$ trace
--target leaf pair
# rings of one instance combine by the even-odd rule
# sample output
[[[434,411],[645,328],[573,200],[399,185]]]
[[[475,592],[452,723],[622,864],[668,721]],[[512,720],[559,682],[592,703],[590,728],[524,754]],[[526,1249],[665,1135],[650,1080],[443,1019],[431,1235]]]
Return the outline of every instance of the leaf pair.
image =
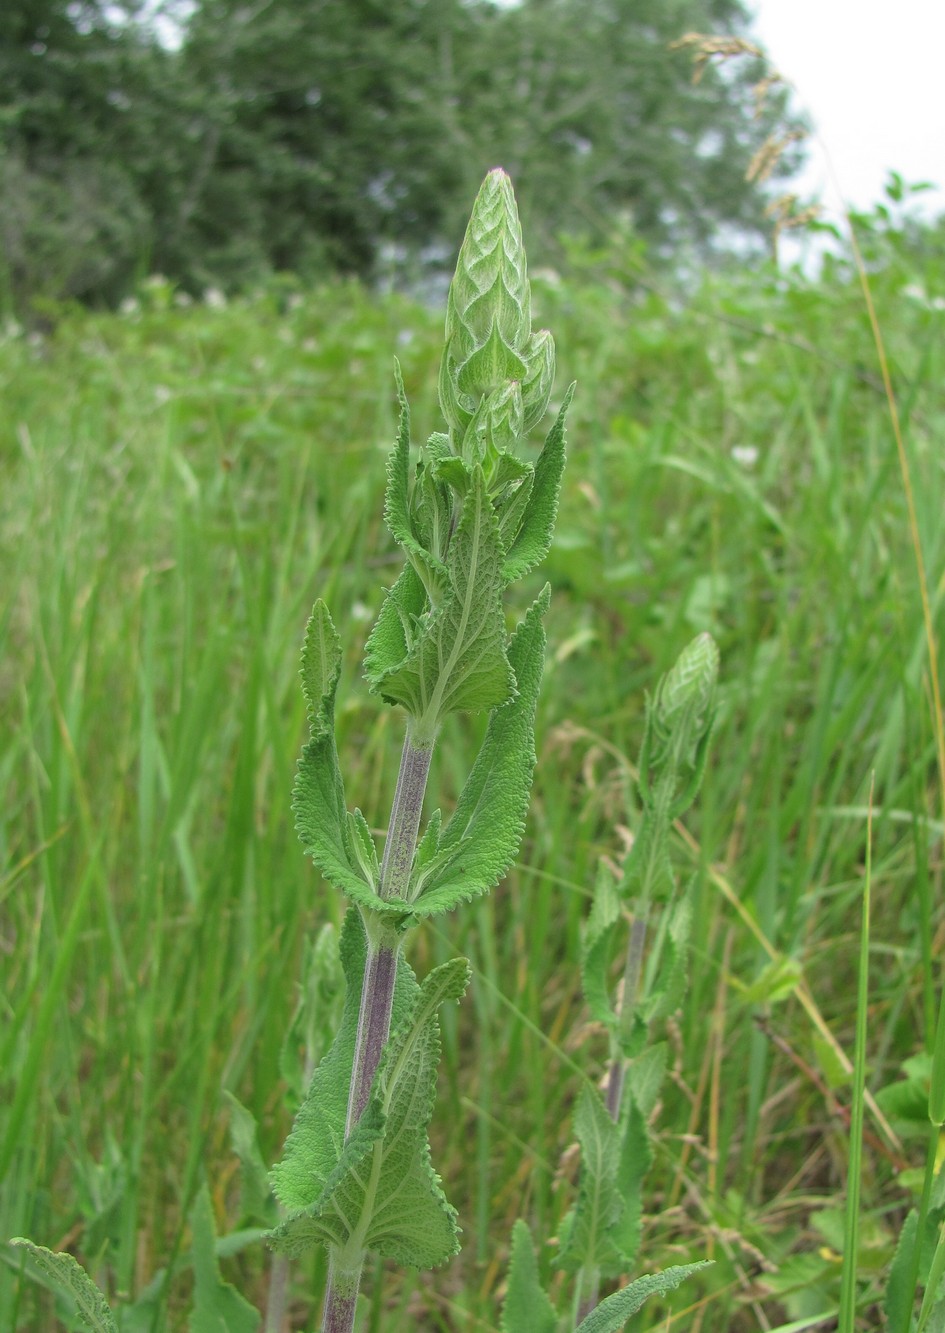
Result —
[[[639,1248],[642,1207],[641,1183],[652,1159],[645,1121],[634,1097],[628,1097],[620,1123],[615,1123],[590,1085],[584,1084],[574,1117],[575,1132],[581,1149],[581,1173],[578,1197],[575,1207],[563,1225],[558,1264],[573,1274],[583,1269],[606,1278],[616,1277],[630,1270]]]
[[[494,887],[515,857],[523,832],[534,765],[534,722],[544,657],[543,615],[550,597],[546,587],[517,628],[507,648],[507,663],[517,685],[513,699],[492,712],[479,754],[463,788],[456,809],[444,829],[438,812],[431,818],[417,852],[409,898],[381,898],[371,868],[377,856],[355,831],[367,827],[359,811],[348,817],[333,728],[334,699],[341,659],[341,645],[323,602],[316,603],[306,636],[302,675],[313,735],[303,751],[296,782],[294,804],[298,832],[305,848],[327,879],[365,910],[377,912],[403,930],[418,918],[442,913]]]
[[[398,961],[391,1033],[365,1109],[346,1142],[344,1132],[366,954],[366,936],[359,913],[351,909],[345,919],[340,948],[346,983],[345,1008],[335,1042],[315,1073],[280,1162],[272,1170],[273,1191],[290,1216],[269,1235],[274,1248],[293,1256],[320,1242],[345,1256],[347,1265],[357,1267],[368,1250],[403,1264],[424,1268],[440,1264],[459,1250],[455,1213],[445,1199],[430,1161],[427,1129],[433,1106],[440,1044],[437,1011],[441,1002],[460,999],[469,982],[468,961],[456,958],[432,971],[420,985],[405,960]]]
[[[407,556],[407,565],[386,598],[366,648],[366,673],[370,687],[389,702],[404,705],[412,719],[412,735],[425,743],[432,743],[442,719],[452,711],[489,709],[501,705],[514,694],[515,682],[505,655],[504,587],[536,566],[548,552],[555,520],[564,461],[565,416],[571,397],[570,389],[535,466],[503,454],[495,475],[488,478],[480,462],[469,464],[451,453],[446,437],[432,436],[412,490],[409,479],[410,432],[408,406],[398,374],[401,414],[397,440],[389,459],[385,509],[386,525]]]

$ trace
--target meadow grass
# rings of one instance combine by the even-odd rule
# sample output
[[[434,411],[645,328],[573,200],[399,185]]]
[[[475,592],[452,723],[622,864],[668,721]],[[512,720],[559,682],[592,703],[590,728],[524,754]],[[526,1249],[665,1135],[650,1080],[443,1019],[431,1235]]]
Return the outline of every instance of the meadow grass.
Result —
[[[553,552],[518,595],[522,611],[546,577],[554,588],[533,800],[520,865],[499,890],[447,924],[425,926],[411,946],[418,973],[462,951],[476,968],[469,1003],[444,1015],[440,1096],[431,1130],[435,1159],[464,1225],[464,1252],[444,1271],[371,1284],[370,1329],[495,1330],[512,1221],[523,1215],[548,1243],[570,1204],[570,1117],[580,1070],[603,1073],[607,1042],[586,1018],[576,960],[598,857],[622,855],[635,803],[631,756],[638,752],[645,694],[696,631],[711,630],[722,651],[721,711],[708,772],[675,854],[696,885],[689,992],[669,1031],[672,1073],[659,1108],[642,1259],[645,1267],[714,1257],[679,1322],[692,1331],[764,1329],[838,1309],[855,1020],[868,794],[874,782],[867,1091],[880,1097],[930,1041],[940,981],[943,819],[930,714],[927,649],[896,451],[861,296],[847,266],[830,268],[820,282],[758,271],[707,278],[684,303],[641,285],[615,254],[590,257],[563,281],[532,275],[537,322],[555,329],[561,386],[577,379],[564,495]],[[300,640],[315,595],[330,601],[345,649],[337,734],[349,794],[372,820],[387,817],[403,732],[392,711],[378,712],[357,672],[366,634],[399,564],[381,521],[384,463],[396,426],[390,348],[397,347],[419,439],[434,428],[442,313],[343,283],[300,293],[289,282],[251,300],[179,309],[158,282],[123,316],[62,311],[53,334],[0,343],[0,560],[0,953],[2,957],[0,1232],[74,1250],[111,1295],[155,1289],[145,1328],[185,1327],[187,1211],[206,1179],[221,1235],[243,1222],[224,1088],[257,1116],[264,1159],[274,1160],[291,1121],[278,1053],[297,1001],[304,939],[340,907],[300,852],[288,803],[306,719],[297,677]],[[934,616],[941,641],[945,531],[945,315],[913,289],[945,275],[878,230],[871,279],[900,402]],[[921,1177],[923,1148],[900,1097],[896,1114],[866,1105],[857,1289],[862,1327],[877,1327],[882,1275]],[[20,1254],[0,1249],[0,1328],[51,1328],[52,1298],[19,1277]],[[447,801],[459,791],[471,719],[446,726],[430,784]],[[228,1261],[226,1275],[262,1308],[270,1260],[259,1244]],[[300,1328],[325,1278],[319,1258],[293,1269],[290,1307]],[[667,1327],[657,1302],[632,1327]]]

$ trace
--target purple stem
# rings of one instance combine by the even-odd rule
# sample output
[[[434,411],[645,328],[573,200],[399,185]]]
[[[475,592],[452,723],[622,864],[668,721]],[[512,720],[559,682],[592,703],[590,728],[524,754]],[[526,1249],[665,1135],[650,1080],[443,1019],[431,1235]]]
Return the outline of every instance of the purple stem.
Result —
[[[390,1029],[400,940],[391,930],[380,939],[372,939],[369,931],[358,1027],[349,1093],[345,1133],[347,1140],[363,1113]],[[381,898],[407,897],[432,753],[432,744],[414,746],[408,733],[404,745],[377,889]],[[323,1319],[323,1333],[351,1333],[361,1272],[336,1272],[334,1260],[330,1267]]]
[[[633,918],[628,944],[624,972],[622,997],[618,1007],[618,1015],[622,1026],[628,1026],[634,1010],[642,969],[647,927],[646,912]],[[612,1120],[617,1124],[620,1115],[626,1071],[626,1061],[619,1048],[611,1061],[606,1086],[606,1108]],[[586,1295],[581,1299],[578,1309],[578,1321],[583,1320],[597,1305],[600,1284],[599,1273],[588,1274],[589,1287]]]
[[[354,1326],[354,1318],[360,1281],[360,1269],[354,1274],[338,1273],[333,1261],[329,1270],[328,1288],[326,1294],[323,1316],[322,1333],[351,1333]]]

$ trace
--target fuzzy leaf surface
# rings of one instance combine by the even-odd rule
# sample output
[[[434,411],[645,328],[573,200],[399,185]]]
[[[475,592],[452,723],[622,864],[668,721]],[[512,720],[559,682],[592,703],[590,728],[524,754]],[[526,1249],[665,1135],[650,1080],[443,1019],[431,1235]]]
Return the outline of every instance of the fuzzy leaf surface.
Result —
[[[301,1213],[313,1207],[324,1193],[339,1164],[343,1151],[351,1068],[353,1063],[366,953],[366,938],[358,910],[351,908],[345,918],[338,947],[345,980],[345,997],[341,1020],[332,1045],[315,1070],[305,1098],[286,1143],[282,1160],[272,1169],[271,1180],[277,1199],[289,1213]],[[402,958],[398,963],[391,1023],[400,1022],[410,1007],[416,983],[408,964]],[[322,1240],[334,1240],[334,1234],[325,1229]]]
[[[341,668],[341,644],[326,606],[320,599],[315,605],[307,627],[303,650],[301,674],[312,736],[303,749],[293,793],[293,806],[298,834],[305,850],[328,881],[345,892],[370,890],[350,843],[348,816],[334,733],[334,700]]]
[[[575,1272],[583,1266],[605,1270],[615,1259],[619,1263],[620,1255],[615,1252],[611,1234],[624,1209],[617,1181],[620,1162],[620,1133],[595,1091],[585,1083],[579,1098],[574,1119],[575,1131],[581,1150],[581,1168],[579,1194],[562,1242],[558,1263],[568,1271]]]
[[[671,1267],[658,1273],[639,1278],[603,1301],[578,1326],[576,1333],[619,1333],[629,1318],[638,1311],[649,1297],[656,1295],[664,1295],[678,1287],[682,1281],[698,1270],[710,1266],[708,1260],[696,1263]]]
[[[390,703],[397,703],[398,699],[385,693],[383,681],[403,664],[427,615],[428,598],[423,584],[413,565],[407,564],[387,593],[376,622],[367,640],[364,660],[365,676],[372,691],[380,694]]]
[[[341,943],[348,993],[339,1037],[317,1072],[287,1144],[284,1159],[272,1172],[276,1195],[291,1214],[269,1237],[277,1249],[294,1256],[316,1242],[376,1253],[407,1266],[430,1267],[442,1262],[458,1250],[455,1213],[446,1201],[430,1162],[426,1129],[432,1112],[440,1045],[437,1010],[442,1001],[459,998],[468,984],[468,963],[457,958],[430,973],[421,987],[403,958],[398,963],[391,1038],[384,1052],[367,1106],[346,1144],[344,1139],[349,1077],[354,1051],[366,951],[364,932],[358,914],[352,910],[347,917]]]
[[[652,1162],[652,1153],[646,1123],[636,1102],[630,1097],[620,1126],[621,1140],[617,1187],[621,1203],[621,1209],[605,1239],[606,1243],[600,1258],[601,1274],[606,1277],[617,1277],[631,1268],[638,1254],[641,1236],[642,1206],[643,1195],[642,1182]]]
[[[79,1317],[85,1325],[95,1333],[118,1333],[116,1322],[102,1292],[73,1256],[65,1252],[54,1252],[27,1239],[18,1237],[11,1240],[9,1244],[27,1251],[38,1271],[43,1285],[52,1290],[65,1294],[74,1304]]]
[[[648,1045],[627,1067],[628,1086],[645,1121],[652,1113],[657,1101],[666,1070],[668,1057],[668,1047],[666,1041]]]
[[[299,998],[280,1050],[279,1069],[291,1095],[298,1104],[304,1099],[313,1071],[328,1048],[338,1026],[344,999],[344,979],[339,958],[337,933],[332,923],[325,923],[314,938],[305,938]]]
[[[399,427],[394,448],[388,457],[384,515],[388,530],[410,559],[434,582],[446,575],[446,567],[438,557],[418,540],[411,520],[409,468],[410,460],[410,414],[399,365],[395,365],[397,392],[400,409]]]
[[[442,718],[454,710],[492,708],[509,700],[514,688],[514,678],[506,656],[505,625],[501,599],[503,585],[498,524],[481,469],[477,467],[463,506],[461,519],[451,542],[448,561],[449,586],[441,604],[415,621],[416,635],[405,657],[397,666],[378,674],[379,652],[371,651],[369,666],[372,682],[387,701],[402,704],[419,724],[418,736],[433,737]]]
[[[537,1263],[529,1226],[520,1218],[513,1226],[509,1272],[500,1328],[501,1333],[555,1333],[557,1322],[555,1309],[540,1283]]]
[[[565,419],[574,391],[573,383],[569,388],[557,417],[549,432],[536,465],[535,475],[519,530],[508,551],[503,564],[503,574],[507,584],[518,579],[542,562],[550,548],[557,514],[561,482],[565,461]]]
[[[209,1190],[205,1183],[197,1196],[191,1215],[192,1238],[191,1251],[194,1273],[194,1302],[189,1323],[189,1333],[256,1333],[260,1323],[259,1313],[242,1296],[233,1285],[223,1280],[220,1273],[216,1250],[216,1236]]]
[[[517,628],[508,647],[508,657],[518,685],[515,698],[492,712],[480,752],[463,788],[454,813],[440,834],[436,859],[423,868],[410,909],[419,917],[446,911],[491,889],[501,879],[516,856],[524,829],[535,762],[534,722],[543,666],[545,640],[542,619],[551,597],[547,585]]]

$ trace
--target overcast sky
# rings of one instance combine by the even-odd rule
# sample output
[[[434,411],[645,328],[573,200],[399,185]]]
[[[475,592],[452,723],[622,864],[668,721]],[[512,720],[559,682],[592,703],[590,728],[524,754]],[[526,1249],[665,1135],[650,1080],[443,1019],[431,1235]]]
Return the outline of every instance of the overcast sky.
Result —
[[[795,86],[797,106],[807,111],[819,132],[809,151],[810,164],[801,180],[806,191],[823,191],[823,203],[836,208],[839,199],[829,176],[828,155],[842,198],[861,210],[879,201],[889,170],[896,170],[909,184],[931,179],[939,189],[928,196],[925,208],[936,215],[945,209],[945,0],[780,0],[746,0],[756,17],[755,34],[781,73]]]

